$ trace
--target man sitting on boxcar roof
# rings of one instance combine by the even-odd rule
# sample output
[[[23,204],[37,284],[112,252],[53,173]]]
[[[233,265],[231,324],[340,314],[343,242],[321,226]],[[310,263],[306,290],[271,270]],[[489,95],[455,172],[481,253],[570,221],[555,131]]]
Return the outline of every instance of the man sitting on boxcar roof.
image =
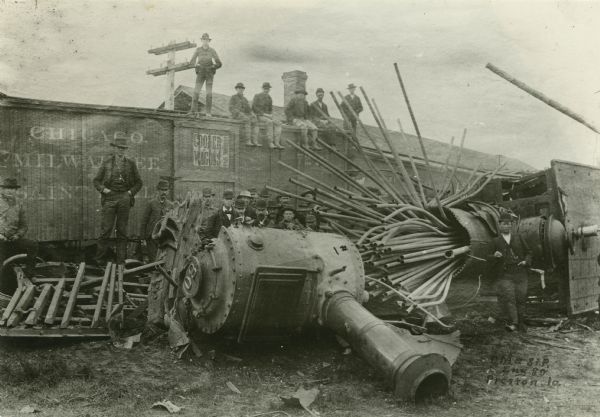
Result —
[[[235,85],[236,94],[231,97],[229,103],[229,111],[232,117],[243,122],[246,142],[246,146],[255,146],[259,147],[263,145],[258,143],[258,133],[259,129],[258,124],[258,120],[251,107],[248,101],[244,96],[245,87],[243,83],[239,82]]]
[[[101,262],[105,260],[108,251],[109,241],[113,231],[116,226],[116,261],[120,264],[124,263],[127,253],[127,231],[130,208],[133,204],[135,194],[142,188],[142,182],[135,162],[124,155],[128,146],[125,138],[117,138],[110,144],[114,149],[114,154],[104,160],[98,172],[93,181],[94,186],[101,194],[102,215],[101,232],[98,244],[97,261]]]
[[[22,204],[16,197],[16,189],[20,188],[15,178],[5,178],[0,185],[0,266],[9,256],[23,252],[27,254],[27,264],[25,272],[29,275],[32,273],[38,249],[37,242],[23,238],[28,229]]]

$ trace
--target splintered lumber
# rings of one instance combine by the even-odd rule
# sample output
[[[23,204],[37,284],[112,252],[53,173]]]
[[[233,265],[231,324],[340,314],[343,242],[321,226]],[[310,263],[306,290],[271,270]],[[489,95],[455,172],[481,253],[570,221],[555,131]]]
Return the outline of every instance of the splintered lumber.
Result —
[[[117,292],[119,305],[123,306],[124,302],[123,289],[123,273],[124,267],[122,264],[118,265],[118,281]],[[122,323],[124,320],[124,315],[122,311],[121,312],[119,318],[119,319]]]
[[[143,271],[156,268],[158,266],[165,264],[165,260],[161,260],[143,265],[129,269],[125,269],[123,272],[123,275],[126,275]]]
[[[33,285],[29,284],[24,287],[23,295],[22,295],[16,307],[10,316],[7,322],[7,326],[11,327],[15,326],[19,324],[23,316],[30,305],[33,301],[35,295],[36,287]]]
[[[71,289],[68,302],[63,315],[60,327],[65,328],[69,325],[70,319],[77,300],[77,296],[83,275],[85,271],[85,263],[82,262],[79,267],[75,280]]]
[[[47,324],[53,324],[55,316],[58,311],[59,305],[66,283],[66,278],[62,278],[60,282],[54,286],[54,293],[44,322]]]
[[[100,317],[107,287],[110,277],[112,267],[112,263],[109,262],[106,266],[104,275],[102,279],[102,282],[95,309],[94,314],[91,325],[91,327],[97,327]]]
[[[113,264],[111,267],[110,280],[108,296],[108,299],[106,309],[105,319],[108,324],[108,322],[111,316],[113,301],[115,286],[115,281],[116,265]]]
[[[5,325],[6,322],[10,316],[17,305],[23,293],[24,287],[20,284],[15,291],[9,303],[4,312],[0,321],[1,326]]]
[[[25,324],[30,326],[35,325],[38,321],[44,310],[50,301],[50,296],[52,288],[52,285],[48,284],[43,284],[41,292],[36,301],[34,305],[33,309],[29,314],[25,322]]]

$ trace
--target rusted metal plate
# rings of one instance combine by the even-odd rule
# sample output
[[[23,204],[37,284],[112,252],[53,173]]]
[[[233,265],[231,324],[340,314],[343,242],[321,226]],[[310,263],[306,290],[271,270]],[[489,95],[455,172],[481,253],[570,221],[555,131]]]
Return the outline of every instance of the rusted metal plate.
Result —
[[[555,177],[557,188],[557,199],[561,205],[564,216],[564,222],[567,235],[571,236],[572,231],[583,225],[600,224],[600,169],[594,167],[562,161],[553,160],[550,165]],[[597,262],[597,258],[600,253],[600,237],[589,237],[574,241],[573,253],[569,253],[568,260],[569,271],[568,282],[569,291],[568,300],[568,314],[576,314],[597,309],[600,292],[599,280],[600,276],[600,267]]]

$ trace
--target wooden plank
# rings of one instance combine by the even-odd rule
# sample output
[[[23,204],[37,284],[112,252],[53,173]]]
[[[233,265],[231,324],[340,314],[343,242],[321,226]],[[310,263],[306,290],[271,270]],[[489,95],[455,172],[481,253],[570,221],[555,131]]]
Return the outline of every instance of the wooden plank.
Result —
[[[99,320],[106,291],[112,267],[112,263],[109,262],[106,266],[105,273],[102,282],[98,299],[94,313],[93,319],[91,325],[92,328],[97,327]]]
[[[52,285],[48,284],[43,284],[41,292],[36,301],[33,308],[33,311],[30,312],[24,324],[31,326],[36,324],[48,304],[50,300],[50,296]]]
[[[115,279],[116,265],[113,264],[111,268],[110,281],[108,296],[108,299],[106,308],[105,321],[108,323],[112,309],[113,300],[115,287]]]
[[[104,338],[109,337],[109,334],[101,329],[93,329],[81,327],[70,329],[65,329],[55,328],[47,329],[25,328],[20,327],[18,328],[0,328],[0,336],[7,337],[27,337],[58,338],[81,337],[99,337]]]
[[[69,325],[70,319],[77,300],[77,296],[81,282],[83,276],[85,271],[85,263],[81,262],[75,280],[71,289],[69,299],[63,315],[60,327],[65,328]]]
[[[26,285],[24,289],[23,294],[20,299],[16,307],[9,318],[7,322],[7,327],[13,327],[20,323],[22,319],[24,314],[29,307],[33,301],[35,296],[36,291],[36,287],[33,285]]]
[[[119,266],[118,264],[118,303],[122,306],[124,305],[123,286],[123,277],[124,265],[120,264]],[[124,315],[122,309],[119,315],[119,319],[122,323],[124,320]]]
[[[59,302],[60,302],[63,291],[66,284],[66,278],[63,278],[59,283],[54,286],[54,292],[50,306],[46,315],[45,322],[47,324],[53,324],[55,316],[58,310],[59,306]]]
[[[24,287],[21,285],[19,285],[12,297],[9,303],[4,312],[0,321],[0,326],[4,326],[10,316],[14,310],[18,303],[23,293]]]

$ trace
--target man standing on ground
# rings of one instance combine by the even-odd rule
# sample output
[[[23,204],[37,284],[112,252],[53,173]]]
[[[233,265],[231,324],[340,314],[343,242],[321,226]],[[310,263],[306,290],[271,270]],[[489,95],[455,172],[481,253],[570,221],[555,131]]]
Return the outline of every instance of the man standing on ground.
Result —
[[[204,235],[207,229],[208,219],[215,214],[217,210],[214,206],[214,193],[211,188],[205,187],[202,191],[202,211],[199,215],[199,219],[197,219],[196,226],[196,230],[200,235]]]
[[[160,179],[157,185],[157,193],[156,197],[149,201],[144,211],[142,218],[140,230],[140,236],[145,244],[145,252],[148,257],[149,262],[153,262],[156,258],[158,247],[158,242],[152,238],[155,226],[162,218],[166,213],[166,212],[172,208],[173,204],[168,198],[168,193],[170,189],[169,181],[164,179]]]
[[[532,254],[528,246],[520,235],[510,233],[513,227],[512,216],[507,212],[502,212],[499,221],[499,227],[500,235],[493,239],[491,249],[495,252],[488,257],[488,261],[492,262],[496,273],[496,288],[499,306],[506,320],[506,329],[510,331],[518,330],[526,331],[524,320],[527,296],[528,278],[527,268],[531,266]]]
[[[263,92],[255,95],[253,99],[252,109],[259,122],[265,123],[266,135],[269,148],[274,149],[285,149],[280,143],[281,132],[282,130],[281,122],[274,118],[272,112],[272,99],[269,93],[271,88],[270,83],[264,82],[262,86]]]
[[[318,145],[316,141],[318,134],[318,129],[309,119],[310,116],[309,105],[305,97],[307,92],[303,89],[299,89],[295,91],[295,96],[290,100],[285,108],[285,113],[289,124],[301,128],[302,141],[301,146],[305,147],[314,148],[316,150],[324,149]],[[310,144],[308,136],[310,132],[311,139]]]
[[[345,96],[345,103],[342,103],[342,108],[346,117],[350,123],[353,133],[356,133],[357,125],[357,118],[363,110],[361,99],[355,94],[356,86],[352,83],[348,85],[349,94]],[[350,128],[345,121],[345,128],[348,129]],[[348,103],[353,112],[349,109],[346,103]]]
[[[191,106],[191,113],[197,113],[199,94],[203,84],[206,83],[206,116],[211,116],[212,102],[212,89],[214,77],[216,70],[220,68],[222,64],[215,50],[209,46],[211,40],[208,33],[204,33],[201,38],[202,45],[196,49],[190,61],[190,65],[195,65],[195,69],[197,76]]]
[[[222,226],[226,227],[230,227],[234,219],[233,206],[233,200],[234,194],[232,190],[225,190],[223,193],[223,199],[221,208],[207,219],[207,225],[205,230],[203,236],[210,238],[217,238]]]
[[[245,87],[243,83],[239,82],[235,86],[236,94],[231,97],[229,103],[229,111],[232,117],[243,122],[246,139],[246,146],[263,146],[258,143],[258,121],[256,116],[253,112],[248,101],[244,96]]]
[[[33,274],[38,248],[38,242],[24,238],[28,228],[22,203],[17,199],[16,190],[20,187],[15,178],[5,178],[0,185],[0,266],[9,257],[16,254],[23,253],[27,254],[25,274],[29,275]]]
[[[101,232],[98,244],[97,260],[101,261],[106,257],[110,238],[116,226],[116,247],[117,263],[123,264],[127,254],[127,229],[130,209],[133,204],[135,194],[142,188],[142,182],[135,162],[124,155],[128,146],[125,138],[117,138],[110,144],[114,150],[114,154],[104,160],[99,170],[93,181],[94,186],[101,194],[102,217],[101,226]]]

